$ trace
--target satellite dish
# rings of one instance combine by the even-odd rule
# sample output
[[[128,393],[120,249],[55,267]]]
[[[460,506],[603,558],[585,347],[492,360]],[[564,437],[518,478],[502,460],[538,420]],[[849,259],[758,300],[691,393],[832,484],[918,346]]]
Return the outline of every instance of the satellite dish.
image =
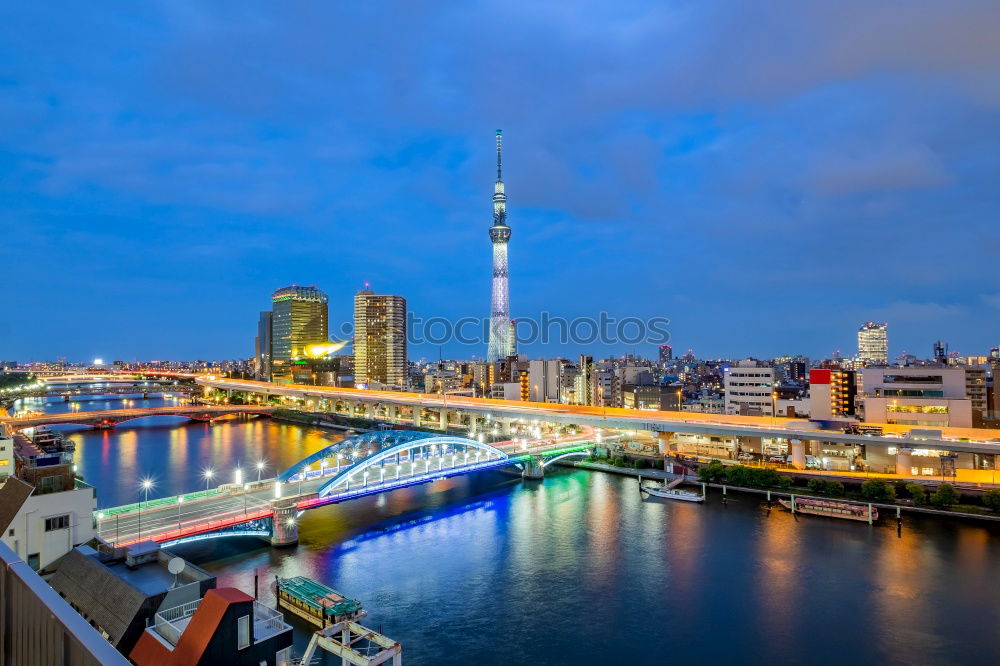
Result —
[[[177,576],[185,569],[186,563],[182,558],[176,556],[169,560],[167,567],[169,573],[174,574],[174,581],[171,588],[177,587]]]

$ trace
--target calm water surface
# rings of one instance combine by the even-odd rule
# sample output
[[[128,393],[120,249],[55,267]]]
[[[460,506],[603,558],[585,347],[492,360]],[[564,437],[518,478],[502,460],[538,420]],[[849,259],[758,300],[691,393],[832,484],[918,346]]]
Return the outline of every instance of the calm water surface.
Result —
[[[178,546],[177,552],[217,575],[221,583],[253,591],[255,569],[260,576],[262,601],[274,603],[268,582],[275,576],[308,575],[361,600],[370,613],[367,624],[402,642],[408,664],[618,664],[633,663],[988,664],[1000,662],[997,629],[1000,625],[1000,529],[977,523],[906,518],[901,539],[892,524],[870,526],[809,517],[796,519],[749,496],[733,496],[725,507],[715,495],[704,506],[640,498],[634,479],[578,470],[559,470],[541,482],[526,482],[502,472],[486,472],[313,510],[302,517],[299,546],[285,550],[270,549],[249,538]],[[135,500],[138,481],[145,474],[157,478],[157,493],[168,494],[204,487],[198,472],[207,465],[222,470],[262,458],[281,469],[339,437],[336,433],[258,420],[203,425],[163,419],[110,431],[73,430],[81,473],[97,487],[102,507]],[[300,650],[308,639],[310,628],[293,618]],[[85,409],[121,407],[121,402],[94,400]],[[44,409],[63,412],[65,403],[49,403]]]

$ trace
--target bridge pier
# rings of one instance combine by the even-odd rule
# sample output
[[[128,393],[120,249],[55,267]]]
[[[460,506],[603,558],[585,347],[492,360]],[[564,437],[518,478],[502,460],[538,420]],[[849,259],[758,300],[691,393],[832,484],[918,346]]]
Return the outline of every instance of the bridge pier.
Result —
[[[421,426],[421,408],[418,406],[414,406],[412,409],[413,424],[416,428]]]
[[[478,431],[478,419],[476,415],[470,413],[468,417],[469,431],[470,436],[475,436]]]
[[[297,512],[295,502],[290,499],[277,499],[270,502],[273,511],[271,545],[277,547],[291,546],[298,543],[298,528],[296,516]]]
[[[446,409],[439,409],[439,426],[441,430],[447,430],[448,424],[448,413]]]
[[[656,434],[657,440],[658,451],[660,455],[666,455],[669,451],[676,450],[676,444],[671,444],[674,433],[670,432],[659,432]]]
[[[897,448],[896,463],[896,474],[910,475],[912,471],[912,457],[913,447],[901,446]]]
[[[522,478],[540,479],[544,478],[544,470],[542,458],[537,456],[531,456],[522,463],[524,468],[522,472]]]
[[[792,459],[791,466],[797,469],[806,469],[806,463],[805,442],[799,439],[789,439],[789,446]]]

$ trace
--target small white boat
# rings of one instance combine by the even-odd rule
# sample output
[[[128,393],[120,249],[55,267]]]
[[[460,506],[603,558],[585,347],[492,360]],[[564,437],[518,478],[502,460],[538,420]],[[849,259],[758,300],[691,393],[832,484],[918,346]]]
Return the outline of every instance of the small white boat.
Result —
[[[673,486],[678,485],[684,479],[679,479],[667,485],[657,487],[653,486],[643,486],[641,476],[639,482],[640,492],[645,492],[652,496],[691,502],[702,502],[706,499],[702,494],[695,492],[679,489]]]

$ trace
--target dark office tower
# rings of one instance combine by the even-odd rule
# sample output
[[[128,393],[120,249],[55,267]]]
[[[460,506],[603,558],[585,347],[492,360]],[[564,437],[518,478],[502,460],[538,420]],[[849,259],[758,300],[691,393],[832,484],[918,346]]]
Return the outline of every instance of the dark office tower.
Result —
[[[275,291],[272,295],[271,372],[275,380],[291,378],[291,364],[306,358],[305,348],[310,345],[327,343],[328,339],[328,300],[326,295],[315,287],[301,287],[292,285]]]
[[[933,357],[936,362],[943,364],[947,362],[948,348],[947,343],[939,340],[934,343],[933,348]]]
[[[673,359],[672,352],[672,346],[668,344],[664,344],[659,346],[659,361],[662,365]]]
[[[261,311],[259,318],[257,335],[255,341],[255,378],[260,381],[270,381],[271,374],[272,334],[272,311]]]

